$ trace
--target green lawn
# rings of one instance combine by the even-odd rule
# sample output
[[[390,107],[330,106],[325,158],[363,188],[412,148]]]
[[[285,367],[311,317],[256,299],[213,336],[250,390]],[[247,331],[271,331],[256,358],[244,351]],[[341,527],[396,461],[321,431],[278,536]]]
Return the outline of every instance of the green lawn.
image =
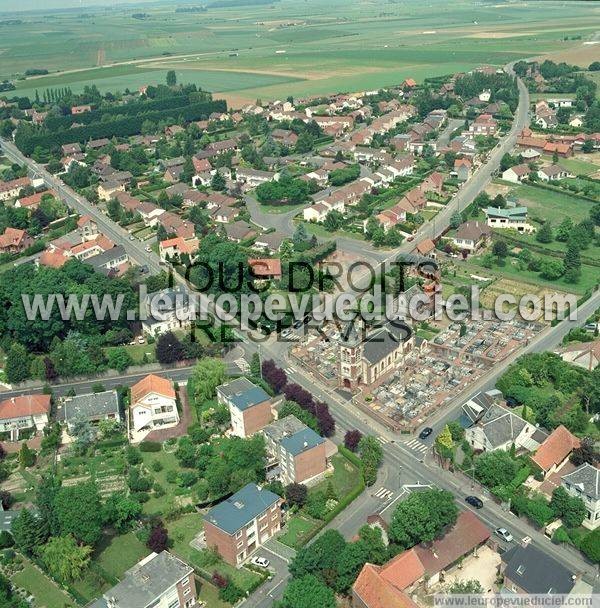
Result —
[[[124,347],[129,354],[134,364],[143,364],[143,360],[145,354],[147,363],[152,363],[156,362],[155,347],[153,344],[136,344],[134,345],[125,345]],[[119,347],[105,347],[105,353],[107,354],[112,350]]]
[[[51,580],[30,562],[24,559],[24,568],[11,577],[12,582],[17,586],[24,589],[30,594],[34,596],[36,601],[36,605],[42,608],[75,608],[77,604]]]
[[[98,549],[98,554],[95,558],[96,563],[109,575],[116,578],[121,579],[125,571],[130,568],[152,552],[142,543],[138,539],[132,531],[120,536],[116,536],[106,540]]]
[[[279,536],[278,540],[282,543],[290,547],[297,549],[301,547],[304,543],[304,539],[316,526],[321,525],[322,522],[318,522],[303,515],[298,514],[291,517],[285,524],[285,533]]]
[[[575,223],[589,217],[589,212],[595,203],[570,196],[568,193],[556,192],[529,185],[518,185],[511,193],[522,199],[522,203],[528,207],[530,219],[548,220],[556,225],[569,216]]]
[[[207,608],[228,608],[231,606],[219,599],[219,592],[217,588],[206,580],[202,579],[196,581],[196,589],[199,590],[198,599],[206,603]]]
[[[174,541],[173,551],[191,565],[204,571],[209,575],[216,571],[223,575],[228,577],[243,590],[249,589],[260,579],[259,575],[243,567],[238,569],[222,561],[209,566],[204,566],[201,552],[191,547],[189,543],[202,530],[202,518],[198,513],[185,514],[178,519],[166,523],[170,538]]]
[[[558,163],[575,175],[590,175],[600,170],[600,166],[596,165],[596,164],[579,159],[573,158],[561,158]],[[545,160],[552,161],[551,157],[549,157]]]
[[[330,480],[339,499],[351,492],[357,484],[359,479],[358,469],[342,455],[338,453],[333,457],[332,462],[334,469],[333,474],[325,479],[308,491],[313,492],[326,490]]]

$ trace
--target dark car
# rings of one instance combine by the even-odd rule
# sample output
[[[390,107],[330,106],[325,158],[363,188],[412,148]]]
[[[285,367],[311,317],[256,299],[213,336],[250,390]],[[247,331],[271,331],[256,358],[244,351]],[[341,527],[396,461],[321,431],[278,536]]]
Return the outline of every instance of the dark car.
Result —
[[[425,439],[431,435],[433,431],[434,430],[430,427],[424,427],[419,434],[419,438],[421,439]]]
[[[481,499],[476,496],[466,496],[465,501],[473,507],[477,509],[481,509],[483,507],[483,503]]]

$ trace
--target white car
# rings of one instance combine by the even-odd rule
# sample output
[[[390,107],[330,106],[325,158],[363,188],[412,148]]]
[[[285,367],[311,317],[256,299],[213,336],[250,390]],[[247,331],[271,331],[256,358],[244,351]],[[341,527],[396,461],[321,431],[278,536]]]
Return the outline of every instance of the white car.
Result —
[[[496,535],[498,536],[507,542],[512,542],[513,540],[513,536],[504,528],[497,528],[495,531]]]
[[[258,557],[256,557],[252,558],[251,563],[256,566],[263,568],[268,568],[270,564],[269,560],[265,558],[256,556]]]
[[[145,249],[145,251],[150,253],[152,250],[150,246],[146,246]]]

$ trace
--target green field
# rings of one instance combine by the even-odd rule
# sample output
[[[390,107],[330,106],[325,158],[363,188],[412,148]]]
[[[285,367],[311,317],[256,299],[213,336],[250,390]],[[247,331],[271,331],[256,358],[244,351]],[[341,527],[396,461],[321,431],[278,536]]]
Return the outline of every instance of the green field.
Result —
[[[103,90],[131,88],[163,81],[166,69],[175,68],[181,81],[194,82],[237,102],[340,91],[372,89],[401,82],[405,77],[422,78],[467,70],[481,64],[502,65],[509,61],[550,52],[561,53],[579,47],[578,56],[583,66],[593,61],[594,45],[581,46],[597,29],[598,7],[582,2],[479,3],[474,0],[418,2],[377,0],[353,3],[344,0],[295,2],[286,0],[272,4],[209,9],[196,13],[178,13],[176,3],[144,4],[143,8],[128,5],[18,14],[21,24],[0,24],[0,78],[17,77],[29,68],[48,69],[52,76],[17,81],[19,93],[30,94],[46,87],[71,86],[75,92],[93,81]]]
[[[24,568],[11,577],[12,582],[17,586],[24,589],[30,594],[34,596],[36,601],[36,605],[46,608],[74,608],[76,605],[67,594],[62,591],[59,587],[29,561],[25,559],[24,564]]]

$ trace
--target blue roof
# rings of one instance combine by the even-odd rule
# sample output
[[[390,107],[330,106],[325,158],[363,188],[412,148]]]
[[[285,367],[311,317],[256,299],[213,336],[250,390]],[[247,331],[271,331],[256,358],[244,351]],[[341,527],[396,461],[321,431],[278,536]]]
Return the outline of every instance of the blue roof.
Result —
[[[295,456],[303,452],[319,445],[325,441],[325,440],[314,431],[308,427],[307,427],[289,436],[285,437],[280,441],[280,445],[289,453]]]
[[[250,483],[229,498],[223,501],[211,509],[205,516],[205,520],[231,535],[235,533],[252,521],[259,515],[279,501],[280,497],[272,492],[259,488],[255,483]]]
[[[242,411],[270,399],[270,397],[264,389],[255,385],[246,378],[242,377],[219,387],[218,390],[238,409]]]

